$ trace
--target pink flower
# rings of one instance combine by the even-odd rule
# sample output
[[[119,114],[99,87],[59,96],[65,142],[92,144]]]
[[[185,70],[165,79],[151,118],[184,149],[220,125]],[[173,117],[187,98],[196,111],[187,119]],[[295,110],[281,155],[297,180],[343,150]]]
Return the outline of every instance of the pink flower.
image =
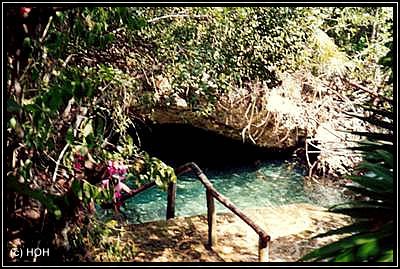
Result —
[[[103,188],[108,189],[109,187],[109,181],[107,178],[106,180],[102,180],[102,184]]]
[[[114,194],[114,198],[117,199],[121,198],[122,196],[121,192],[115,192]]]
[[[118,165],[118,170],[120,175],[125,175],[127,173],[128,167],[122,162],[121,161]]]
[[[80,171],[82,168],[82,166],[80,162],[74,162],[73,167],[74,165],[74,169]]]
[[[107,172],[109,177],[110,175],[110,177],[115,174],[116,174],[116,170],[114,164],[114,162],[113,161],[109,161],[108,163]]]
[[[118,183],[114,188],[115,192],[119,192],[120,193],[122,188],[121,183]]]
[[[29,12],[30,13],[32,8],[30,7],[21,7],[20,10],[20,15],[25,18],[28,17]]]
[[[117,176],[118,180],[116,185],[114,187],[114,198],[118,200],[118,199],[122,197],[122,184],[120,181],[125,179],[126,175],[128,171],[128,166],[124,165],[122,161],[114,161],[110,160],[108,161],[107,174],[106,179],[102,181],[103,188],[109,188],[110,186],[109,180],[113,177]]]
[[[78,153],[75,153],[74,156],[74,161],[73,166],[74,170],[80,171],[83,168],[84,164],[84,157]]]

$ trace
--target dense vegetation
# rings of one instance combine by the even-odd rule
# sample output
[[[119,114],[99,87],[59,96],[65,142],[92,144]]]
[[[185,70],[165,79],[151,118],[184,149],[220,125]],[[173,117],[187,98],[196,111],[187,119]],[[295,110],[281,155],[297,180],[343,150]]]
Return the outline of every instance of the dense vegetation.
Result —
[[[290,97],[296,106],[301,107],[303,95],[319,104],[324,112],[318,119],[331,118],[346,124],[335,113],[349,112],[368,113],[363,109],[353,105],[362,104],[393,114],[393,80],[391,55],[393,47],[393,9],[384,7],[328,7],[324,8],[304,7],[243,7],[233,8],[197,7],[193,8],[175,7],[154,8],[140,7],[24,7],[8,5],[6,9],[7,61],[6,121],[7,125],[6,158],[5,163],[7,194],[6,203],[8,242],[10,246],[38,246],[50,243],[59,249],[64,260],[83,260],[87,258],[74,254],[89,249],[96,254],[103,251],[103,260],[125,260],[135,253],[131,246],[115,244],[123,229],[116,229],[117,222],[101,223],[86,212],[93,212],[93,201],[97,204],[116,199],[111,190],[100,188],[102,179],[110,179],[118,173],[134,182],[134,188],[153,180],[163,189],[176,179],[173,169],[140,149],[140,134],[127,131],[135,128],[135,122],[151,119],[153,110],[181,107],[204,119],[218,115],[221,101],[248,91],[252,100],[243,108],[247,118],[240,117],[243,125],[242,137],[256,140],[250,129],[263,121],[273,120],[268,116],[275,110],[270,104],[262,103],[261,89]],[[292,129],[307,129],[305,136],[315,135],[317,127],[306,121],[305,114],[289,114],[273,118],[277,125]],[[393,169],[393,163],[388,151],[377,150],[376,154],[368,156],[358,167],[380,172],[384,169]],[[355,162],[345,163],[342,158],[329,162],[333,173],[345,169],[351,169]],[[388,188],[392,187],[393,170],[389,174],[383,171]],[[376,132],[373,126],[359,123],[365,128],[360,131]],[[352,179],[368,189],[368,195],[375,190],[354,178]],[[375,255],[374,241],[365,247]],[[253,122],[253,113],[256,109],[261,116]],[[291,79],[301,73],[302,83]],[[39,238],[44,230],[49,231],[49,237]],[[368,118],[371,124],[385,120]],[[377,167],[382,156],[385,168]],[[321,157],[321,170],[327,167]],[[324,96],[332,99],[326,106]],[[388,255],[388,249],[384,248],[382,255]],[[361,186],[357,191],[366,192]]]
[[[372,121],[387,130],[376,133],[361,133],[367,138],[359,142],[359,146],[351,149],[358,151],[363,157],[363,161],[359,163],[353,173],[347,177],[353,182],[345,186],[362,199],[332,206],[328,209],[332,212],[346,214],[354,218],[354,223],[350,225],[318,235],[314,238],[335,235],[345,235],[345,237],[335,242],[313,251],[302,258],[302,260],[327,261],[353,261],[362,262],[367,261],[384,262],[393,261],[394,237],[394,194],[393,189],[394,185],[393,132],[392,112],[368,108],[371,113],[365,120]]]

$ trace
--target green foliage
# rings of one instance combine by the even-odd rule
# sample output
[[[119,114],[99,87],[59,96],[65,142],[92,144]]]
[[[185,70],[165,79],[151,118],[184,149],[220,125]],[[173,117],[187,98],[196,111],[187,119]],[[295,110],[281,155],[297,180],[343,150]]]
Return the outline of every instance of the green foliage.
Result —
[[[207,117],[212,113],[218,94],[244,86],[247,82],[264,81],[271,87],[279,83],[277,73],[303,68],[311,63],[325,71],[325,66],[332,66],[331,60],[335,59],[337,69],[343,69],[340,49],[353,59],[358,51],[377,59],[385,52],[384,47],[373,47],[390,39],[390,8],[299,8],[279,7],[257,8],[182,8],[154,8],[126,7],[110,8],[102,7],[97,8],[75,8],[67,12],[58,12],[50,28],[44,45],[32,40],[26,44],[41,53],[31,55],[35,62],[29,69],[39,91],[33,98],[23,101],[26,112],[33,115],[33,123],[21,123],[26,135],[28,145],[43,149],[54,144],[51,138],[57,133],[49,121],[54,121],[72,97],[82,106],[88,107],[90,116],[112,119],[113,129],[123,134],[127,127],[132,124],[129,114],[133,106],[143,105],[150,109],[158,105],[167,105],[175,94],[186,100],[192,110],[199,110],[198,116]],[[318,28],[327,33],[339,48],[319,46],[321,53],[313,53],[319,47],[311,42]],[[158,79],[166,81],[166,92],[157,93]],[[81,57],[92,58],[96,65],[73,60]],[[104,50],[111,55],[97,59],[96,54],[101,55]],[[117,48],[117,55],[112,55],[111,48]],[[355,39],[359,44],[356,48],[351,46]],[[154,91],[141,91],[150,86]],[[63,66],[70,55],[70,64]],[[88,141],[93,145],[102,141]],[[361,74],[357,68],[353,74]],[[372,34],[377,37],[371,41]],[[55,65],[46,64],[55,61]],[[118,65],[121,60],[125,65]],[[370,41],[362,43],[366,38]]]
[[[386,40],[390,34],[387,28],[391,24],[387,23],[392,19],[392,9],[385,7],[333,7],[322,9],[325,19],[322,23],[321,28],[325,30],[329,36],[333,38],[338,46],[346,51],[351,56],[353,56],[367,48],[370,44],[370,42],[375,42],[374,38],[380,41]]]
[[[92,261],[97,262],[125,262],[133,259],[137,251],[133,241],[123,239],[128,232],[124,227],[119,225],[117,221],[113,220],[103,221],[89,216],[85,218],[85,225],[81,227],[76,227],[69,232],[68,236],[71,246],[75,249],[80,249],[85,251],[90,250],[90,256],[92,257]],[[78,257],[77,261],[82,261],[83,257]]]
[[[166,81],[166,92],[160,91],[168,100],[160,99],[158,92],[146,92],[143,96],[144,103],[149,104],[151,108],[157,105],[165,105],[174,100],[170,98],[175,94],[186,100],[192,109],[207,110],[216,100],[215,96],[219,93],[233,90],[250,82],[261,81],[266,82],[270,88],[279,84],[278,73],[311,67],[320,69],[317,73],[325,72],[342,75],[346,68],[350,69],[349,76],[371,84],[376,76],[386,76],[386,74],[376,74],[377,62],[387,51],[385,44],[393,38],[390,29],[392,12],[391,8],[352,8],[342,7],[326,8],[256,7],[220,8],[198,7],[193,8],[175,7],[142,8],[138,7],[121,7],[119,8],[77,8],[75,21],[67,39],[80,49],[69,53],[80,53],[86,50],[116,48],[119,55],[100,63],[109,64],[137,75],[141,74],[143,87],[149,87],[156,91],[159,80]],[[316,32],[322,32],[333,40],[319,45],[313,42]],[[57,22],[57,27],[62,29],[70,14],[66,14],[64,19]],[[98,40],[108,36],[115,36],[106,41]],[[337,47],[326,46],[331,42]],[[124,67],[116,63],[123,61]],[[209,115],[209,112],[200,114]]]
[[[308,10],[303,8],[230,8],[163,8],[151,9],[147,11],[146,18],[154,18],[146,26],[137,33],[138,38],[152,44],[156,53],[153,59],[162,65],[162,69],[156,73],[168,80],[175,92],[188,101],[196,109],[199,100],[205,99],[212,103],[213,98],[218,92],[229,91],[252,81],[265,81],[271,86],[276,85],[278,80],[275,70],[294,70],[311,56],[306,53],[305,47],[306,41],[311,31],[310,22],[308,18]]]
[[[331,8],[323,9],[326,17],[321,27],[335,42],[352,60],[352,65],[349,69],[348,75],[352,78],[367,84],[388,91],[384,87],[387,81],[388,71],[382,72],[379,66],[380,59],[387,54],[390,49],[388,46],[393,38],[393,8],[387,7],[335,7]]]
[[[393,40],[389,41],[384,45],[389,49],[389,50],[386,55],[381,58],[380,59],[378,63],[384,67],[385,73],[388,73],[387,84],[393,84]],[[393,96],[393,93],[391,92],[386,91],[385,94],[388,98],[389,97]],[[391,30],[393,31],[393,27]]]
[[[389,246],[393,244],[393,223],[389,223],[376,232],[371,232],[372,226],[366,231],[359,228],[355,229],[358,234],[350,236],[316,250],[303,257],[302,260],[326,260],[334,262],[352,262],[356,261],[360,262],[367,261],[380,261],[384,262],[393,261],[393,251],[393,247]]]
[[[56,219],[60,219],[62,216],[62,210],[68,202],[57,196],[46,193],[41,190],[33,190],[25,183],[19,183],[16,178],[10,176],[7,180],[7,192],[15,192],[25,196],[35,199],[40,202],[43,206],[49,210],[49,213],[53,214]]]
[[[259,82],[267,84],[269,88],[279,85],[279,74],[286,71],[313,70],[315,75],[344,75],[342,63],[349,61],[350,76],[384,91],[385,96],[393,96],[393,88],[381,85],[392,80],[392,41],[393,11],[389,8],[339,8],[247,7],[154,7],[76,7],[55,14],[46,34],[32,31],[22,39],[21,49],[25,58],[17,64],[16,55],[7,55],[7,151],[6,166],[7,174],[17,175],[26,182],[37,180],[38,175],[50,178],[55,172],[57,181],[63,171],[75,178],[71,188],[81,201],[87,203],[91,198],[97,202],[110,199],[111,192],[106,192],[88,182],[89,173],[78,175],[73,172],[73,153],[80,152],[90,163],[103,164],[108,160],[123,160],[134,165],[128,176],[138,185],[154,180],[163,189],[176,180],[173,168],[141,151],[126,131],[133,126],[133,117],[176,102],[176,97],[183,98],[194,113],[203,118],[212,115],[220,94],[248,87],[250,83]],[[364,163],[363,169],[373,172],[383,184],[390,173],[385,165],[377,164],[380,160],[394,164],[388,149],[391,145],[374,142],[367,142],[359,145],[362,150],[375,150],[374,159]],[[31,190],[27,184],[14,186],[13,177],[7,177],[12,190],[38,200],[52,212],[59,216],[58,202],[44,190]],[[378,184],[365,175],[356,175],[352,180],[365,184],[357,190],[375,198],[386,194],[377,193]],[[369,122],[385,127],[392,126],[384,120],[369,118]],[[330,42],[314,42],[318,32]],[[376,140],[380,134],[368,134],[369,139]],[[373,249],[374,243],[370,242],[364,249]],[[59,157],[60,161],[58,170],[54,167]],[[391,255],[387,252],[382,260]]]
[[[355,223],[340,229],[329,231],[316,237],[321,237],[333,235],[350,235],[323,247],[315,250],[302,257],[301,260],[321,261],[333,261],[337,262],[350,261],[384,261],[388,262],[393,261],[394,233],[393,229],[394,205],[393,180],[394,176],[393,171],[393,143],[392,122],[389,124],[379,124],[379,115],[391,115],[386,111],[381,111],[374,109],[370,109],[376,113],[368,117],[360,117],[366,120],[376,123],[380,126],[387,128],[387,132],[369,134],[369,133],[364,134],[367,138],[367,142],[361,142],[362,146],[358,150],[363,154],[363,160],[349,177],[354,183],[346,187],[357,194],[362,195],[366,199],[359,201],[354,201],[343,204],[332,206],[328,211],[348,215],[355,219]],[[355,132],[360,135],[361,133]]]
[[[174,169],[163,162],[157,158],[151,157],[145,152],[142,154],[142,158],[136,162],[136,168],[133,174],[135,181],[136,185],[139,186],[144,183],[154,181],[162,190],[166,191],[168,187],[169,183],[176,182],[177,178]]]
[[[74,180],[74,181],[71,186],[71,189],[76,197],[86,205],[90,205],[88,204],[93,201],[97,204],[103,204],[101,203],[111,202],[113,197],[113,190],[111,189],[104,189],[100,187],[93,185],[86,181],[80,182],[78,180]]]

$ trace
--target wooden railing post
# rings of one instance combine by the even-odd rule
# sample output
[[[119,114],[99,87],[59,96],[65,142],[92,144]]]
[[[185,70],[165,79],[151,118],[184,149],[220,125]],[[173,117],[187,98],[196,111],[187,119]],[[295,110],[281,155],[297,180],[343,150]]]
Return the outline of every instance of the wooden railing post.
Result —
[[[210,247],[215,246],[216,242],[216,213],[215,209],[214,198],[220,202],[229,209],[253,229],[259,236],[259,262],[269,262],[269,252],[270,236],[258,225],[246,215],[237,207],[226,197],[221,194],[214,188],[212,184],[207,177],[195,163],[191,162],[181,166],[175,170],[176,176],[193,170],[198,178],[206,188],[207,205],[208,211],[207,210],[208,226],[208,244]]]
[[[176,192],[176,183],[170,183],[168,186],[167,206],[166,218],[167,220],[175,217],[175,210]]]
[[[268,262],[269,260],[269,248],[270,240],[269,236],[265,237],[260,235],[259,238],[259,262]]]
[[[206,191],[207,203],[207,208],[208,228],[208,246],[211,247],[216,245],[216,214],[215,207],[214,198],[211,191],[207,189]]]

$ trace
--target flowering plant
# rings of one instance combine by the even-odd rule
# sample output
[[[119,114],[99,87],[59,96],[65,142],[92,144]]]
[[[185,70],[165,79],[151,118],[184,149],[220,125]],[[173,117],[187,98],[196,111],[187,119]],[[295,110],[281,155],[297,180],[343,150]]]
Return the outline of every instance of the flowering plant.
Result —
[[[122,183],[126,178],[127,173],[128,169],[127,165],[124,164],[123,161],[115,161],[109,160],[107,170],[106,177],[103,181],[102,179],[102,184],[103,188],[110,188],[112,185],[114,188],[114,199],[116,200],[122,197],[121,191],[124,190],[128,192],[131,190],[123,183]]]

